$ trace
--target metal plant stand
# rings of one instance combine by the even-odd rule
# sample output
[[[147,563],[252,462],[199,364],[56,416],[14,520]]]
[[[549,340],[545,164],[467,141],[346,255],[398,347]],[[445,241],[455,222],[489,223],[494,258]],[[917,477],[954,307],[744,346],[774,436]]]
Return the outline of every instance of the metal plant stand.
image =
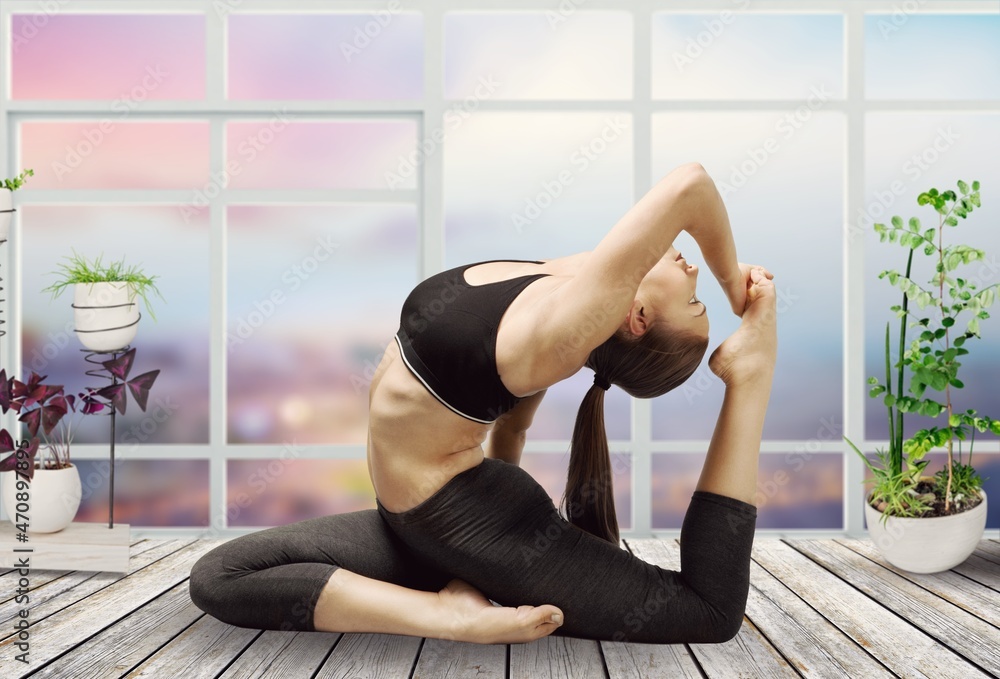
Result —
[[[113,530],[114,488],[115,454],[116,430],[116,409],[112,403],[110,410],[110,457],[111,463],[109,483],[109,511],[108,528]],[[95,356],[111,355],[111,360],[116,359],[130,349],[130,344],[124,347],[109,351],[92,351],[85,349],[79,350],[85,353],[84,360],[91,364],[100,366],[105,360],[96,359]],[[115,375],[109,373],[106,368],[89,369],[85,374],[89,376],[98,377],[111,380],[112,385],[117,385],[117,379]]]

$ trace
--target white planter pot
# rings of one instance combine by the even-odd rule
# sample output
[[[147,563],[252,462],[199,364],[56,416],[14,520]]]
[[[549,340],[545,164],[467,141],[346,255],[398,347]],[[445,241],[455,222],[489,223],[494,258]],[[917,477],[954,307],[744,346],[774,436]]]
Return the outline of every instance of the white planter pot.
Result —
[[[130,285],[124,282],[74,283],[74,312],[75,332],[84,347],[92,351],[110,351],[125,347],[135,338],[140,317],[137,298]]]
[[[945,571],[965,561],[978,545],[984,533],[987,515],[987,498],[985,490],[981,490],[982,502],[970,510],[946,516],[923,518],[915,518],[890,516],[882,523],[883,514],[869,504],[866,498],[864,509],[869,535],[882,556],[890,563],[900,569],[915,573],[935,573]]]
[[[28,533],[50,533],[62,530],[72,522],[78,511],[82,495],[81,482],[78,467],[71,465],[60,469],[35,469],[33,478],[28,483],[29,489],[18,491],[16,486],[17,476],[13,471],[0,474],[0,489],[2,493],[4,509],[10,521],[15,524],[19,523],[18,514],[28,517]],[[27,498],[19,500],[17,496],[19,492],[28,494]]]
[[[14,213],[8,211],[12,209],[12,190],[0,187],[0,240],[7,240],[9,236],[10,227]]]

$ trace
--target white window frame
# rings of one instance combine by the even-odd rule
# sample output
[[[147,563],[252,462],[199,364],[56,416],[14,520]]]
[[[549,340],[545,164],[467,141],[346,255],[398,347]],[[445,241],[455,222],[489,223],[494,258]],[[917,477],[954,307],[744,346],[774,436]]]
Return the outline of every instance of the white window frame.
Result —
[[[864,356],[864,238],[852,237],[846,221],[863,210],[865,195],[864,158],[864,117],[870,111],[907,111],[1000,112],[1000,100],[922,100],[864,101],[864,23],[866,13],[902,11],[902,4],[895,0],[678,0],[372,0],[169,0],[4,0],[0,12],[0,26],[8,37],[12,13],[127,13],[198,12],[206,16],[206,99],[199,101],[147,101],[129,115],[131,120],[191,116],[210,121],[211,176],[223,172],[224,123],[233,118],[260,119],[281,108],[301,119],[405,117],[417,119],[419,139],[429,141],[446,109],[460,102],[444,98],[443,17],[448,10],[559,11],[559,7],[629,11],[633,14],[634,99],[587,101],[479,101],[480,111],[630,110],[633,116],[633,203],[652,187],[650,114],[661,111],[705,109],[724,111],[794,109],[802,103],[796,100],[651,100],[651,13],[662,11],[712,13],[730,11],[793,13],[841,13],[844,17],[844,98],[828,102],[826,109],[845,113],[847,126],[843,219],[843,425],[845,437],[862,442],[867,452],[888,442],[865,439],[866,378]],[[424,100],[377,103],[362,101],[227,101],[224,97],[225,15],[246,12],[376,12],[398,7],[424,14]],[[210,464],[210,528],[133,528],[139,537],[231,537],[254,529],[226,527],[225,473],[228,459],[287,459],[282,444],[226,444],[225,316],[225,212],[228,205],[251,202],[301,202],[306,205],[342,202],[417,203],[420,221],[419,274],[423,279],[444,267],[443,153],[431,153],[423,159],[417,190],[312,191],[276,190],[250,192],[224,189],[210,204],[211,316],[210,339],[210,443],[198,445],[160,445],[116,446],[116,459],[208,459]],[[651,529],[651,455],[655,452],[689,452],[707,449],[708,441],[652,441],[650,400],[632,399],[631,440],[611,440],[611,451],[632,453],[632,527],[621,536],[676,538],[680,531]],[[763,440],[761,454],[841,452],[844,457],[844,530],[795,530],[757,529],[761,536],[794,538],[863,537],[863,464],[843,442],[824,440],[819,435],[811,440]],[[0,177],[13,176],[18,155],[17,123],[29,120],[108,115],[104,101],[9,100],[10,68],[6,52],[0,74],[0,140],[6,141],[6,152],[0,155]],[[98,203],[188,203],[191,192],[172,190],[49,190],[30,191],[15,197],[15,205]],[[0,348],[0,361],[8,370],[21,364],[20,264],[22,244],[13,236],[0,256],[6,299],[1,308],[8,332]],[[995,2],[979,0],[921,0],[916,13],[996,13]],[[318,445],[301,446],[298,459],[365,459],[365,445]],[[569,441],[528,441],[524,452],[564,454]],[[75,445],[76,459],[108,460],[107,445]],[[1000,453],[1000,442],[990,441],[976,447],[986,454]],[[2,423],[10,430],[15,426],[14,412],[6,414]],[[1000,529],[987,529],[985,537],[1000,537]]]

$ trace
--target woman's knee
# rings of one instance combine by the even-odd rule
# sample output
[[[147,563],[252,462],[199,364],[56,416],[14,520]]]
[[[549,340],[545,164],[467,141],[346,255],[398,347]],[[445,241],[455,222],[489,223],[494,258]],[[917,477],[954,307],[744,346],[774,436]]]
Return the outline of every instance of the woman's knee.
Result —
[[[189,594],[191,599],[200,610],[221,619],[220,614],[224,610],[227,581],[227,575],[217,555],[210,552],[200,557],[192,567],[189,579]]]

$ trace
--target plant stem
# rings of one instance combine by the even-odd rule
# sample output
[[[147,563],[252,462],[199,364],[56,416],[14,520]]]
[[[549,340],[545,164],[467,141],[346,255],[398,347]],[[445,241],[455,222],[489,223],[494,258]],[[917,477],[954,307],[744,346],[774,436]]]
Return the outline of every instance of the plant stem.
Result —
[[[897,399],[903,397],[903,386],[904,360],[908,296],[904,291],[902,306],[903,313],[900,323],[899,355],[897,389]],[[893,475],[899,476],[902,472],[903,428],[903,411],[897,406],[896,442],[890,447],[892,468]],[[909,250],[905,277],[909,279],[911,275],[911,271],[914,249]]]
[[[892,392],[890,358],[890,325],[887,321],[885,339],[885,359],[887,396],[891,396]],[[889,439],[891,443],[890,448],[894,447],[896,438],[895,433],[893,406],[888,406],[889,432]]]
[[[938,244],[940,273],[939,271],[939,304],[942,320],[945,316],[943,290],[945,275],[943,259],[943,218],[939,218],[939,240]],[[953,432],[949,432],[947,465],[948,469],[948,478],[945,496],[945,513],[949,510],[952,479]],[[945,388],[949,430],[951,427],[952,405],[950,394],[950,377]],[[949,350],[949,329],[945,327],[945,351]]]

